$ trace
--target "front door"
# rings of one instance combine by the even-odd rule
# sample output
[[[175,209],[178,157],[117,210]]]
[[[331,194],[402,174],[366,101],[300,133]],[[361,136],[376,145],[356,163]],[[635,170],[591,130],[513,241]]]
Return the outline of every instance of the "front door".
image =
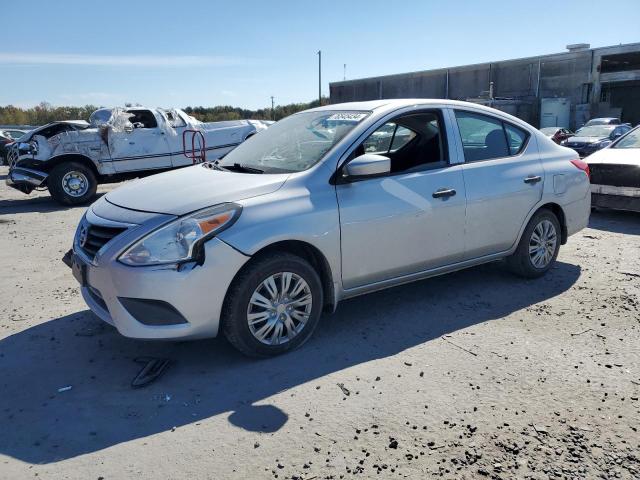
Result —
[[[375,153],[387,156],[391,159],[391,173],[385,176],[338,184],[336,188],[340,214],[342,257],[342,277],[344,289],[349,289],[454,263],[462,259],[464,248],[465,192],[461,165],[449,165],[444,137],[442,112],[432,111],[400,116],[382,126],[355,150],[351,158],[366,153]]]
[[[466,248],[465,259],[472,259],[506,251],[517,241],[519,233],[529,213],[542,198],[544,179],[544,171],[535,141],[531,140],[525,130],[495,117],[464,110],[456,110],[455,113],[465,158],[463,169],[467,200],[466,229]]]
[[[164,129],[159,128],[158,121],[151,111],[140,109],[134,109],[126,111],[131,115],[129,122],[133,129],[129,131],[121,130],[109,132],[109,148],[114,167],[117,172],[126,172],[142,170],[167,168],[171,167],[171,154]]]

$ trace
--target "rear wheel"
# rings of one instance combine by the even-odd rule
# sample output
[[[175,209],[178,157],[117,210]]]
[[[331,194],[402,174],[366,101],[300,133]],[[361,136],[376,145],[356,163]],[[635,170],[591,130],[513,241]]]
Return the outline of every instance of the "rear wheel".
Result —
[[[560,224],[555,214],[549,210],[543,209],[536,213],[529,222],[523,234],[515,253],[506,259],[512,271],[518,275],[527,278],[537,278],[545,274],[552,266],[558,256],[561,239],[561,229]]]
[[[276,253],[254,260],[241,271],[231,285],[223,306],[222,317],[223,331],[229,342],[246,355],[262,357],[277,355],[296,348],[303,344],[312,334],[320,318],[323,302],[323,293],[320,279],[317,273],[307,261],[297,256],[286,253]]]
[[[95,197],[97,186],[97,181],[95,175],[91,169],[81,163],[75,162],[65,162],[53,168],[48,178],[47,183],[50,194],[58,203],[65,205],[77,205],[87,203]]]

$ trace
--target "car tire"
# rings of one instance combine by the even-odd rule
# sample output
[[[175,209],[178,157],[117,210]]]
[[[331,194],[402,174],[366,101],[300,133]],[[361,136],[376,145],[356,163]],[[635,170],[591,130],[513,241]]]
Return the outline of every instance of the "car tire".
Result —
[[[47,180],[47,185],[50,193],[53,199],[60,204],[65,205],[79,205],[84,204],[90,201],[95,197],[97,189],[97,182],[95,174],[91,168],[81,163],[75,162],[64,162],[52,169]]]
[[[268,357],[278,355],[298,348],[311,337],[319,321],[323,307],[323,290],[319,275],[309,263],[301,257],[287,253],[274,252],[251,260],[238,274],[229,288],[223,305],[221,317],[223,333],[231,344],[245,355],[255,357]],[[301,292],[289,299],[287,293],[295,294],[297,287],[302,288]],[[297,306],[308,298],[312,299],[310,305]],[[270,307],[264,308],[261,296],[269,301]],[[280,343],[281,337],[278,332],[289,337]],[[269,291],[274,293],[274,286],[278,295],[268,295]],[[283,281],[289,288],[284,289]],[[304,283],[298,283],[298,279],[302,279]],[[267,290],[267,284],[271,286],[271,290]],[[258,337],[265,336],[261,341]],[[301,323],[300,318],[306,319]]]
[[[514,274],[525,278],[538,278],[545,274],[553,265],[558,255],[561,242],[561,226],[555,214],[548,209],[541,209],[532,217],[524,231],[517,248],[513,254],[507,258],[507,263]]]

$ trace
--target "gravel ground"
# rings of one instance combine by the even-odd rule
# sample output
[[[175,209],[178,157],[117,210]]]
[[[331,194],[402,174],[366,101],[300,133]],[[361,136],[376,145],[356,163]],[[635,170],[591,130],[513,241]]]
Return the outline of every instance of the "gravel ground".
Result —
[[[472,478],[640,478],[640,215],[620,212],[595,212],[589,228],[570,238],[553,270],[543,279],[528,282],[511,276],[500,262],[346,301],[335,314],[324,316],[314,338],[298,351],[275,359],[254,361],[240,356],[222,339],[179,343],[145,342],[126,339],[87,311],[69,269],[60,262],[84,208],[58,208],[44,191],[27,197],[1,183],[0,197],[0,478],[140,479],[209,479]],[[133,390],[129,384],[140,368],[135,357],[164,356],[173,362],[167,373],[149,387]],[[0,181],[6,177],[6,167],[0,168]]]

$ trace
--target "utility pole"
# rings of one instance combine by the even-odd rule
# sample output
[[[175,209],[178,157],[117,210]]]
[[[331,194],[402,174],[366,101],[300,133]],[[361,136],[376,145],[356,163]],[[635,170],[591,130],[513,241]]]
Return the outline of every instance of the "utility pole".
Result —
[[[272,120],[275,120],[274,101],[274,96],[271,96],[271,114]]]
[[[343,81],[346,80],[346,66],[347,68],[346,62],[343,66]]]
[[[322,99],[321,88],[321,58],[322,60],[321,51],[320,49],[317,53],[318,55],[318,92],[319,106],[321,106]]]

